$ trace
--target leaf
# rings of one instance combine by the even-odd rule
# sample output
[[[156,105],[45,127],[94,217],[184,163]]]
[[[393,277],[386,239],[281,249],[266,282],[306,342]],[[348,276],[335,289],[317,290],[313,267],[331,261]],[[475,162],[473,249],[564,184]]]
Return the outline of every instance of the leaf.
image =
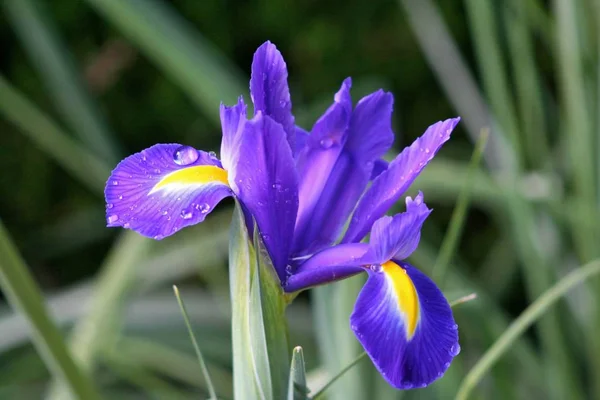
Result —
[[[288,389],[287,400],[307,400],[309,391],[307,387],[305,365],[302,347],[296,346],[293,351],[291,364],[288,385]]]
[[[285,397],[287,387],[289,364],[287,323],[285,317],[285,298],[278,279],[256,229],[255,230],[254,246],[250,243],[243,213],[238,203],[234,212],[230,237],[230,283],[232,307],[232,324],[234,391],[235,398],[280,399]]]

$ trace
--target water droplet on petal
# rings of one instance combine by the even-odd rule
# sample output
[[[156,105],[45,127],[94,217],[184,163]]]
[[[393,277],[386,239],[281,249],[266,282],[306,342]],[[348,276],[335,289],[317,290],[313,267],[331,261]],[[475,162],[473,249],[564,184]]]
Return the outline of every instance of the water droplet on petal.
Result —
[[[181,218],[186,219],[184,220],[191,219],[193,215],[193,213],[191,211],[187,210],[182,210],[181,215],[180,213]]]
[[[123,198],[122,194],[121,196],[120,194],[118,197],[119,200],[122,200]]]
[[[173,157],[174,162],[179,165],[182,166],[188,165],[194,163],[198,159],[199,155],[197,150],[190,146],[184,146],[181,146],[174,152]]]
[[[205,214],[209,212],[211,207],[210,206],[208,203],[200,203],[202,204],[197,204],[195,207],[195,209],[199,211],[203,214]]]
[[[278,183],[274,183],[273,185],[272,183],[272,188],[276,190],[281,190],[282,186],[282,185]]]
[[[430,153],[430,149],[429,148],[425,148],[425,153]]]
[[[451,356],[455,356],[459,354],[461,349],[459,344],[457,343],[450,348],[449,353]]]
[[[107,203],[106,207],[107,209],[111,209],[113,208],[113,204],[111,203]]]
[[[130,223],[125,223],[123,226],[123,228],[127,228],[126,229],[130,228]]]
[[[164,236],[160,234],[156,235],[153,238],[156,240],[160,240],[164,238]]]
[[[377,264],[373,264],[369,266],[369,269],[374,272],[381,272],[383,269],[381,265]]]
[[[212,158],[216,158],[216,153],[213,151],[211,151],[207,154]]]
[[[453,327],[454,330],[457,330],[458,329],[458,325],[456,324],[454,324]]]
[[[325,138],[320,141],[321,148],[327,149],[333,146],[334,142],[333,139],[329,138]]]
[[[110,215],[107,219],[108,223],[113,223],[117,222],[119,218],[118,215],[114,214]]]
[[[118,185],[118,181],[117,180],[114,180],[111,182],[113,186],[114,184],[115,186]]]
[[[445,369],[449,368],[450,364],[450,362],[446,362],[444,365],[444,369]]]
[[[168,211],[164,210],[164,212],[163,210],[161,214],[164,216],[168,214]]]

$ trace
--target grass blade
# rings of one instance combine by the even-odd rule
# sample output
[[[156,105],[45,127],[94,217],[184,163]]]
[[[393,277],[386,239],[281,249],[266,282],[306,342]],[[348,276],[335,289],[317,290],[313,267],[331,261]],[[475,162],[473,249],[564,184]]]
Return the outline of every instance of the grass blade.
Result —
[[[120,239],[113,248],[101,270],[96,282],[91,306],[89,312],[78,322],[73,331],[71,341],[71,348],[75,356],[83,367],[89,371],[93,371],[99,354],[110,349],[116,341],[120,332],[121,316],[124,310],[125,299],[133,284],[137,275],[137,269],[153,241],[134,232],[128,231],[122,234]],[[64,400],[66,396],[61,385],[54,383],[49,392],[49,398]]]
[[[464,186],[458,196],[457,203],[452,214],[448,229],[441,246],[440,252],[432,273],[433,278],[442,288],[447,268],[455,251],[461,236],[472,193],[471,187],[473,185],[475,173],[477,170],[487,142],[489,131],[483,129],[477,140],[473,154],[470,161]]]
[[[23,131],[35,144],[84,185],[96,193],[103,193],[105,182],[110,173],[110,167],[101,160],[77,143],[66,134],[47,116],[42,112],[0,75],[0,112],[8,120]]]
[[[221,101],[227,104],[233,104],[239,95],[248,91],[243,75],[195,32],[191,28],[189,24],[180,17],[165,3],[153,0],[142,1],[138,0],[87,0],[102,16],[113,24],[174,80],[186,93],[206,114],[216,125],[220,124],[218,109]]]
[[[292,356],[288,388],[287,400],[303,400],[307,399],[308,390],[307,386],[304,359],[302,347],[299,346],[294,348]]]
[[[69,54],[64,48],[50,19],[43,17],[47,10],[41,7],[44,3],[30,0],[6,0],[4,4],[8,18],[38,71],[45,82],[54,104],[73,132],[78,134],[80,140],[88,149],[111,164],[116,164],[118,153],[116,144],[92,99],[86,91],[79,72]]]
[[[43,296],[17,251],[2,223],[0,221],[0,284],[3,291],[14,308],[19,310],[27,316],[32,328],[33,340],[50,371],[58,381],[63,382],[70,392],[79,398],[92,400],[100,398],[90,379],[80,367],[76,365],[68,351],[62,337],[61,333],[54,324],[45,308]]]
[[[593,276],[600,273],[600,259],[580,267],[566,276],[544,293],[521,314],[486,352],[483,356],[473,367],[464,379],[455,399],[460,400],[466,400],[474,388],[483,378],[487,372],[495,363],[510,347],[514,342],[522,334],[538,319],[557,301],[569,291]]]
[[[210,400],[216,400],[217,398],[216,393],[207,368],[203,357],[197,342],[186,310],[185,305],[181,297],[177,286],[173,286],[173,289],[182,314],[188,331],[202,371],[208,390],[210,396]]]
[[[334,384],[335,382],[367,356],[367,353],[364,351],[360,354],[333,377],[318,391],[311,397],[314,400],[321,398],[326,390]]]

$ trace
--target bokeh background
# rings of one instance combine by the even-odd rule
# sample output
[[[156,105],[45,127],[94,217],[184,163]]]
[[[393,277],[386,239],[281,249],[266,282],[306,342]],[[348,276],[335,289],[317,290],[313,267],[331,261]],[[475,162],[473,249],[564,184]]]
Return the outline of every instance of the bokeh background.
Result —
[[[422,190],[429,205],[436,209],[424,227],[420,247],[410,261],[434,277],[451,301],[474,292],[478,299],[455,307],[463,350],[446,375],[429,388],[402,393],[390,389],[366,360],[358,364],[327,392],[327,399],[453,399],[466,374],[523,310],[556,282],[600,255],[598,206],[600,202],[600,4],[594,0],[401,0],[397,1],[175,0],[2,0],[0,17],[0,217],[6,231],[42,290],[57,324],[63,329],[73,353],[108,398],[201,398],[207,394],[171,285],[179,285],[220,397],[232,398],[227,265],[227,233],[232,203],[224,202],[205,223],[157,243],[120,229],[106,229],[102,189],[108,174],[121,158],[157,143],[176,142],[218,152],[220,137],[218,102],[232,104],[240,93],[247,98],[250,64],[254,50],[267,39],[277,44],[287,62],[296,123],[308,129],[326,108],[345,77],[352,76],[354,100],[381,87],[394,93],[396,141],[390,159],[434,122],[459,115],[464,118],[452,138],[409,191]],[[472,394],[475,399],[600,399],[600,281],[590,279],[546,311],[526,333],[513,342]],[[293,345],[303,345],[311,390],[316,389],[362,351],[349,329],[348,320],[362,276],[302,294],[289,310]],[[28,322],[2,301],[0,312],[0,399],[65,398],[30,342]],[[471,200],[468,211],[455,213],[454,223],[465,223],[453,247],[445,237],[459,198]],[[471,169],[468,163],[483,128],[490,132],[481,162]],[[443,264],[440,268],[440,248],[447,248]]]

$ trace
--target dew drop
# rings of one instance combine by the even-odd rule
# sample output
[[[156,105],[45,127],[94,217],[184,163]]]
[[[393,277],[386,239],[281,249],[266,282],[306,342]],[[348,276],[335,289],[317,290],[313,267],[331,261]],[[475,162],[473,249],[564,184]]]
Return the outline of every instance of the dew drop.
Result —
[[[205,214],[209,212],[211,207],[210,206],[208,203],[200,203],[202,204],[197,204],[195,207],[196,210],[200,211],[201,214]]]
[[[107,219],[108,223],[113,223],[117,222],[119,218],[118,215],[114,214],[110,215]]]
[[[156,240],[160,240],[164,238],[164,236],[160,234],[156,235],[153,238]]]
[[[175,163],[181,166],[188,165],[194,163],[198,159],[199,155],[197,150],[190,146],[184,146],[177,148],[173,155],[173,159]]]
[[[430,149],[429,148],[425,148],[425,153],[430,153]]]
[[[457,330],[458,329],[458,325],[456,324],[454,324],[453,327],[454,330]]]
[[[107,203],[106,207],[107,209],[111,209],[113,208],[113,204],[111,203]]]
[[[334,143],[333,139],[329,138],[325,138],[320,141],[320,146],[325,149],[331,148],[332,147]]]
[[[444,365],[444,369],[445,369],[449,368],[450,364],[450,362],[446,362]]]
[[[370,270],[377,273],[382,271],[383,269],[381,265],[377,264],[373,264],[369,266],[369,268]]]
[[[282,186],[282,185],[278,183],[274,183],[273,185],[272,183],[272,188],[276,190],[281,190]]]
[[[131,224],[130,226],[130,223],[125,223],[123,226],[123,228],[127,228],[126,229],[130,228]]]
[[[114,180],[110,183],[113,183],[111,184],[115,186],[118,185],[118,181],[116,180]]]
[[[122,200],[123,198],[122,194],[121,196],[120,194],[118,197],[119,200]]]
[[[459,344],[457,343],[450,348],[449,353],[451,356],[455,356],[459,354],[461,349]]]
[[[192,218],[193,214],[191,211],[187,210],[182,210],[181,214],[180,215],[183,219],[187,220]]]
[[[164,216],[166,216],[168,213],[168,211],[164,210],[164,212],[163,210],[161,214]]]

